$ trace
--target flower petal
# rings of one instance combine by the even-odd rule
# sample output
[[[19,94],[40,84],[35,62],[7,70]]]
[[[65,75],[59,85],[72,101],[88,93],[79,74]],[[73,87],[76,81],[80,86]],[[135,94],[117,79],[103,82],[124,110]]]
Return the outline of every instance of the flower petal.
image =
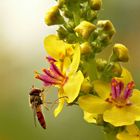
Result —
[[[117,138],[120,140],[140,140],[140,131],[138,127],[134,124],[126,126],[125,130],[124,131],[117,134]]]
[[[117,139],[120,140],[140,140],[140,138],[134,135],[129,135],[129,133],[128,133],[124,131],[125,132],[121,132],[117,134]]]
[[[68,76],[68,81],[65,83],[63,87],[64,91],[64,95],[68,97],[67,102],[70,103],[74,101],[78,95],[80,91],[81,85],[84,79],[84,77],[81,71],[78,71],[76,74],[69,77]]]
[[[134,123],[135,121],[135,115],[131,112],[129,111],[130,107],[118,108],[114,106],[114,107],[104,112],[104,113],[103,117],[104,121],[108,122],[117,127],[118,126],[130,125]]]
[[[96,123],[96,119],[97,115],[92,113],[87,113],[89,112],[84,111],[84,120],[88,122],[89,123]]]
[[[62,71],[63,69],[63,74],[67,74],[66,73],[71,63],[71,59],[69,57],[65,57],[63,62],[63,66]]]
[[[124,84],[127,85],[129,82],[133,81],[132,75],[131,74],[127,69],[123,68],[122,71],[121,78]]]
[[[65,99],[63,97],[63,91],[64,90],[60,89],[58,95],[59,99],[59,103],[57,107],[54,111],[54,116],[57,117],[62,110],[64,105]],[[62,98],[61,99],[61,97],[62,97]]]
[[[128,111],[134,115],[132,116],[134,116],[136,121],[140,121],[140,106],[137,106],[132,104],[132,105],[127,108],[127,112]]]
[[[44,40],[44,46],[47,53],[52,57],[58,60],[63,59],[65,56],[66,52],[66,48],[67,46],[71,46],[71,45],[64,42],[65,41],[59,40],[59,38],[55,35],[51,35],[47,36]]]
[[[134,124],[132,125],[126,126],[126,130],[127,130],[129,134],[133,135],[137,135],[140,134],[140,131],[138,127]]]
[[[103,114],[105,110],[109,109],[111,107],[109,103],[106,102],[100,98],[96,96],[90,95],[87,95],[79,97],[78,103],[79,101],[79,106],[85,111],[90,113],[99,114]]]
[[[75,44],[74,54],[72,60],[72,62],[69,69],[69,75],[70,75],[74,74],[77,70],[79,66],[80,60],[80,48],[79,44]]]
[[[100,80],[97,80],[93,82],[95,91],[96,91],[99,96],[104,99],[108,98],[111,91],[111,84]]]
[[[136,89],[134,89],[131,97],[130,96],[130,100],[132,103],[133,104],[140,106],[140,91]]]

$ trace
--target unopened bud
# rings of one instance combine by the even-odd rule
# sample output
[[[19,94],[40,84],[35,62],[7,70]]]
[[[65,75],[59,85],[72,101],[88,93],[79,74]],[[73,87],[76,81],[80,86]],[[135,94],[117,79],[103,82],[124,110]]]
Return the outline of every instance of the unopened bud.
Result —
[[[102,5],[102,0],[89,0],[90,7],[94,10],[100,10],[100,9]]]
[[[93,24],[87,21],[83,21],[73,30],[76,32],[80,35],[85,39],[87,39],[90,35],[96,28],[97,27]]]
[[[60,39],[64,39],[67,35],[69,33],[65,30],[67,29],[65,29],[61,26],[60,26],[57,31],[58,35]]]
[[[52,6],[46,14],[45,18],[45,22],[48,26],[52,25],[61,24],[65,21],[64,20],[62,16],[61,17],[58,6],[53,6],[53,8]]]
[[[87,94],[91,92],[92,90],[92,86],[88,79],[86,78],[85,78],[81,86],[81,91]]]
[[[128,49],[123,45],[121,44],[115,44],[113,47],[113,51],[112,60],[115,61],[127,62],[129,59]]]
[[[97,59],[96,62],[97,67],[98,71],[103,71],[106,65],[107,65],[107,61],[102,59]]]
[[[92,52],[92,49],[90,44],[88,43],[90,42],[85,42],[80,45],[81,49],[81,54],[88,54]]]
[[[96,19],[97,17],[97,11],[91,10],[87,12],[87,19],[90,21],[92,21]]]
[[[76,43],[76,39],[75,34],[71,33],[68,33],[67,37],[66,35],[66,41],[71,44]]]
[[[99,20],[97,23],[97,25],[98,27],[103,28],[104,31],[108,33],[110,38],[116,33],[116,31],[111,21],[109,20]]]
[[[112,67],[111,71],[114,75],[115,76],[119,77],[122,73],[122,68],[120,64],[118,63],[114,63],[114,65]]]

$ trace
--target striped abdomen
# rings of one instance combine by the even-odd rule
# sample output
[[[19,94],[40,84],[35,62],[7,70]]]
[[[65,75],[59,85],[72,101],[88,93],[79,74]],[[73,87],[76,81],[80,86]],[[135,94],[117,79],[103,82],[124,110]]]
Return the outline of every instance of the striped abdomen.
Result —
[[[37,112],[36,112],[38,120],[41,126],[45,129],[46,129],[46,124],[42,111],[41,113],[41,109],[37,109]]]

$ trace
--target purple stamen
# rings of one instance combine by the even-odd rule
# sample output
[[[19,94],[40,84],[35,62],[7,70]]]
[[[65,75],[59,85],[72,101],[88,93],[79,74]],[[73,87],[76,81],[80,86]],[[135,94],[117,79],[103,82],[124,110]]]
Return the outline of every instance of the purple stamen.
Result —
[[[132,94],[134,86],[134,82],[132,81],[129,83],[128,83],[125,89],[124,93],[124,97],[125,99],[129,98]]]
[[[127,85],[124,90],[124,83],[120,81],[117,81],[117,79],[112,79],[111,84],[111,92],[110,96],[112,97],[106,99],[106,101],[113,104],[119,108],[121,108],[127,105],[128,106],[132,104],[129,99],[129,98],[132,94],[134,86],[134,82],[132,81],[129,83]]]
[[[49,56],[45,58],[47,59],[49,63],[53,63],[57,61],[53,58]]]
[[[41,80],[42,81],[47,85],[50,86],[48,85],[53,85],[60,84],[62,82],[51,78],[46,75],[42,75],[44,74],[40,75],[37,75],[36,78]]]
[[[118,82],[116,79],[112,79],[111,86],[111,92],[112,90],[111,94],[113,99],[115,99],[119,97],[120,97],[122,89],[124,88],[124,84],[122,82]]]
[[[65,77],[60,71],[54,63],[52,63],[50,67],[50,70],[52,70],[54,74],[54,75],[63,77],[64,78]]]
[[[49,70],[45,69],[43,69],[43,72],[48,76],[52,78],[57,79],[59,77],[53,73]]]
[[[117,98],[116,89],[117,81],[114,79],[112,79],[111,84],[111,94],[113,99]]]
[[[45,86],[56,85],[62,85],[62,87],[65,83],[67,79],[67,77],[61,73],[61,72],[58,68],[58,67],[53,63],[57,61],[51,57],[47,57],[48,60],[50,64],[50,69],[43,69],[44,74],[41,74],[35,73],[37,74],[36,77],[36,78],[41,80],[42,81],[43,81]]]
[[[121,94],[122,89],[124,88],[124,84],[122,82],[118,82],[116,88],[116,94],[118,98]]]

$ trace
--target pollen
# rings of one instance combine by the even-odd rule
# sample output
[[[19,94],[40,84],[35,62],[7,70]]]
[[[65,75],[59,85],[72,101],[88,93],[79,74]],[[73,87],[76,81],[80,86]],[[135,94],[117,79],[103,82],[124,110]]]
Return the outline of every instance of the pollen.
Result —
[[[135,86],[134,82],[133,81],[130,83],[128,83],[128,87],[129,89],[133,89]]]

